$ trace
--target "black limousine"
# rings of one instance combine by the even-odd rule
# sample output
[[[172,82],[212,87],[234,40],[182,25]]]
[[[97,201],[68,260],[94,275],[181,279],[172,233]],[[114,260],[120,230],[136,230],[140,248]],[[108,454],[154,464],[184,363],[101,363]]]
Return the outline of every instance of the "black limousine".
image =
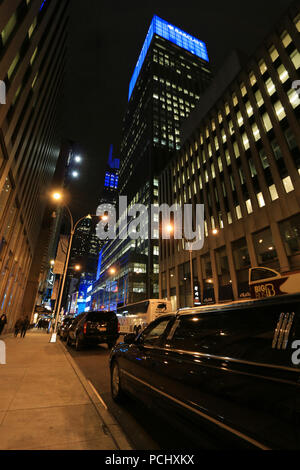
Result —
[[[110,356],[111,390],[114,400],[123,402],[127,392],[141,400],[155,412],[171,421],[189,438],[192,447],[201,447],[201,433],[211,437],[212,446],[217,448],[300,449],[300,349],[300,294],[257,300],[180,310],[176,313],[161,316],[150,324],[139,336],[128,335],[112,351]]]

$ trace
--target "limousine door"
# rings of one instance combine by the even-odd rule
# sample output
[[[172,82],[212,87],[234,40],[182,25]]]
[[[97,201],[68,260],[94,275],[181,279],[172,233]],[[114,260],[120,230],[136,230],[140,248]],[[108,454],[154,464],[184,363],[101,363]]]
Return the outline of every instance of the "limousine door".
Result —
[[[126,386],[132,393],[137,394],[142,393],[147,400],[152,402],[152,396],[157,382],[156,369],[155,364],[161,363],[161,356],[165,353],[160,347],[164,339],[170,330],[174,321],[174,317],[169,316],[160,318],[151,323],[139,337],[139,341],[131,345],[123,356],[119,359],[121,368],[121,372],[126,382]]]

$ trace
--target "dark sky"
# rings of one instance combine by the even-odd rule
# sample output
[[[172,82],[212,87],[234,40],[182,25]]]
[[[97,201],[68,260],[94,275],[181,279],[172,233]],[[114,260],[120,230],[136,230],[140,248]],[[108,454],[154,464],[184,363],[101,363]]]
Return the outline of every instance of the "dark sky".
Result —
[[[217,71],[231,50],[237,47],[248,53],[252,53],[257,44],[269,31],[285,9],[293,2],[286,0],[253,0],[249,2],[232,0],[223,1],[203,0],[182,1],[172,0],[149,1],[145,0],[121,2],[98,0],[71,0],[71,9],[68,60],[64,100],[64,136],[80,143],[84,156],[80,179],[72,185],[73,202],[72,209],[78,217],[95,211],[104,180],[104,169],[108,156],[110,144],[114,143],[117,157],[120,142],[122,118],[126,107],[129,82],[154,13],[207,43],[211,66]]]

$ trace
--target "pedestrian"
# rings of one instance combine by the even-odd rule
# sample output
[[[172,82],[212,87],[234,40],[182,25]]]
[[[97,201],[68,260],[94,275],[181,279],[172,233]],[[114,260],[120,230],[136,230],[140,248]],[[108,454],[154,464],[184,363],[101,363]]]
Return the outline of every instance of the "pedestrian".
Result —
[[[6,314],[2,314],[2,316],[0,318],[0,335],[1,335],[4,328],[7,323],[7,318]]]
[[[22,319],[20,318],[16,321],[14,329],[14,336],[17,337],[22,327]]]
[[[21,332],[21,337],[24,338],[25,338],[26,334],[28,328],[30,323],[28,318],[26,317],[22,323]]]

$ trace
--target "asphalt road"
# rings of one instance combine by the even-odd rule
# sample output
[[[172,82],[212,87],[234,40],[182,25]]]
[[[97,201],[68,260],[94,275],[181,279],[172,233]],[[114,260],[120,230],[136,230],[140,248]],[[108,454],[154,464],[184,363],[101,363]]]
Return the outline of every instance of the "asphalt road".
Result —
[[[184,436],[180,434],[180,427],[177,429],[172,429],[169,424],[164,421],[159,417],[155,415],[136,399],[129,397],[125,405],[119,406],[112,400],[110,392],[110,378],[108,362],[109,358],[109,352],[106,345],[100,345],[94,348],[87,348],[77,352],[71,347],[67,347],[70,353],[88,380],[92,383],[112,414],[121,426],[134,449],[139,450],[167,450],[182,449],[190,447]]]

